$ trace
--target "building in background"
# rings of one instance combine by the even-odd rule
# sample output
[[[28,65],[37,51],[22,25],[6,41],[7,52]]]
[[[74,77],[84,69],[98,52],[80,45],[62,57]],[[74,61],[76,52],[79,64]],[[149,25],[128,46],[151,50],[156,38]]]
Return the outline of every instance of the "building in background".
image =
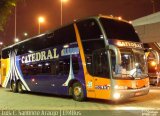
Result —
[[[160,66],[160,61],[159,63],[160,55],[160,12],[159,12],[152,14],[135,20],[133,21],[133,25],[135,28],[137,32],[141,39],[141,40],[144,44],[144,46],[147,50],[146,54],[148,63],[148,74],[150,78],[150,84],[152,84],[157,85],[159,81],[158,82],[157,73],[159,72]]]
[[[160,53],[160,12],[159,12],[152,14],[135,20],[133,20],[133,25],[138,33],[140,37],[142,42],[146,44],[150,47],[156,50]]]

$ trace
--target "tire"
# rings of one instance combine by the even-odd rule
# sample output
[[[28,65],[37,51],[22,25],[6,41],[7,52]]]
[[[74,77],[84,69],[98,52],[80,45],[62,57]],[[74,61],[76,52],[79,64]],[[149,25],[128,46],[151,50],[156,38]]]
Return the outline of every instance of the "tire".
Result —
[[[79,101],[84,101],[85,98],[82,86],[80,83],[74,83],[72,87],[72,95],[74,100]]]
[[[17,85],[17,89],[19,93],[23,93],[24,91],[22,87],[23,85],[21,81],[19,81]]]
[[[12,92],[16,93],[17,91],[17,83],[13,81],[12,80],[11,85]]]

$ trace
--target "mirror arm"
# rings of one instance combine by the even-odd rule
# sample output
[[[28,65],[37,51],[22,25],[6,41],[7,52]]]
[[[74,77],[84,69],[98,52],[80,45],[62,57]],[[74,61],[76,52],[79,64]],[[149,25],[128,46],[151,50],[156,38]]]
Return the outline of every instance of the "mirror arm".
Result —
[[[113,45],[108,45],[110,46],[106,46],[106,48],[114,51],[116,58],[116,62],[117,64],[121,64],[121,55],[120,51],[117,47]]]
[[[156,58],[156,63],[159,64],[160,62],[160,58],[159,53],[155,50],[152,51]]]

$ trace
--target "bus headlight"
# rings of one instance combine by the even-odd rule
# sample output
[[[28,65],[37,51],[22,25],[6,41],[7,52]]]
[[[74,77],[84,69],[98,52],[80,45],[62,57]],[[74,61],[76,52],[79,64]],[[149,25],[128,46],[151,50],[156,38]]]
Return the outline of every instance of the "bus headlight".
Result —
[[[121,86],[115,85],[114,88],[118,90],[125,90],[129,88],[126,86]]]
[[[113,97],[115,98],[113,99],[119,99],[121,97],[120,93],[114,93]]]

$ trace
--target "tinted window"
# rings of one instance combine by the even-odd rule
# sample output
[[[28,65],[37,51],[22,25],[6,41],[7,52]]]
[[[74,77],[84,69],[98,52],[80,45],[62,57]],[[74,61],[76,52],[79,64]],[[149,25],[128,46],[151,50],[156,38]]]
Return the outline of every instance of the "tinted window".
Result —
[[[75,31],[73,25],[69,25],[69,26],[64,27],[57,30],[52,33],[48,34],[47,37],[48,38],[45,38],[40,41],[41,43],[45,43],[44,48],[47,48],[55,46],[62,45],[70,43],[76,42],[76,38]]]
[[[94,53],[93,58],[94,63],[93,64],[94,76],[100,77],[109,78],[110,74],[109,76],[109,68],[108,57],[107,53],[105,49],[101,50],[99,50]]]
[[[6,50],[2,50],[2,58],[4,59],[9,58],[9,55],[10,49],[4,49]]]
[[[58,69],[58,73],[61,75],[68,75],[69,74],[70,66],[70,59],[68,57],[67,59],[63,59],[59,60]]]
[[[140,42],[140,40],[132,25],[128,23],[122,21],[110,19],[102,18],[100,18],[100,20],[102,24],[108,38],[109,39],[118,39],[130,41]]]
[[[44,40],[48,39],[46,37],[48,36],[45,35],[40,37],[39,37],[31,39],[31,40],[21,43],[15,46],[14,49],[18,49],[17,55],[19,55],[24,54],[30,52],[28,51],[33,52],[38,50],[45,49],[47,47],[46,44],[47,41]]]
[[[63,44],[61,45],[68,43],[76,42],[76,37],[73,25],[72,25],[65,27],[61,29],[55,31],[54,34],[54,39],[55,43],[59,44]]]
[[[90,74],[93,74],[93,66],[92,62],[93,64],[92,55],[93,51],[103,48],[105,48],[105,45],[103,37],[101,31],[97,22],[95,22],[97,21],[93,19],[89,19],[87,20],[81,21],[77,23],[78,28],[82,42],[84,52],[85,56],[87,69]]]
[[[85,55],[86,54],[92,54],[93,52],[93,51],[103,48],[105,48],[105,45],[104,40],[94,40],[90,41],[84,41],[82,42]]]
[[[79,72],[79,67],[78,58],[76,57],[72,57],[72,61],[73,73],[76,74]]]
[[[21,64],[21,67],[23,75],[50,75],[51,73],[51,62],[40,62],[42,63],[38,63],[26,64]]]
[[[96,39],[100,39],[100,38],[102,35],[101,31],[98,24],[97,24],[96,20],[92,19],[88,19],[90,20],[81,21],[77,23],[78,29],[82,40]]]
[[[69,74],[70,66],[70,59],[69,57],[67,58],[54,60],[54,61],[39,62],[35,63],[27,64],[21,64],[21,67],[23,75],[67,75]],[[72,61],[73,71],[74,74],[77,74],[79,70],[78,58],[76,57],[72,57]]]
[[[90,74],[93,74],[92,61],[93,63],[92,57],[92,53],[96,50],[103,48],[105,48],[104,40],[94,40],[90,41],[86,41],[82,42],[83,44],[84,54],[85,52],[86,63],[87,69]]]
[[[52,33],[44,35],[40,37],[34,38],[28,41],[22,43],[14,47],[16,49],[18,49],[18,53],[17,54],[19,55],[27,53],[30,51],[34,51],[41,50],[47,48],[56,46],[61,45],[63,45],[69,43],[76,42],[76,38],[74,29],[73,25],[70,25],[59,29]]]

